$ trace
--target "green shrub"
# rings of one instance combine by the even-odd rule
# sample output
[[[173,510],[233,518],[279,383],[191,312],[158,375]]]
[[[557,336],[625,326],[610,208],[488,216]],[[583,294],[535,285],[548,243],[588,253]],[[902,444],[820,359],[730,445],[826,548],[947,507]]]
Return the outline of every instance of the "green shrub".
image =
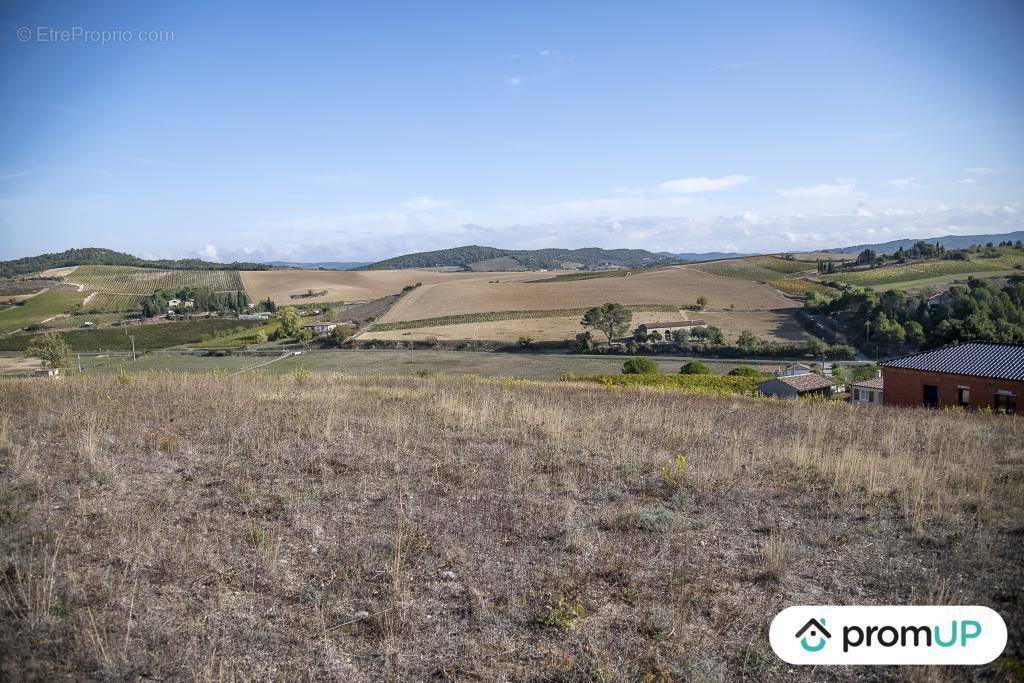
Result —
[[[760,377],[762,373],[758,372],[755,368],[748,366],[741,365],[734,368],[728,372],[728,376],[751,377]]]
[[[638,357],[627,360],[624,364],[622,370],[622,374],[637,375],[656,375],[660,374],[660,369],[657,363],[652,359],[648,357]]]
[[[697,375],[703,375],[710,374],[710,369],[706,364],[700,361],[689,361],[681,367],[680,374]]]

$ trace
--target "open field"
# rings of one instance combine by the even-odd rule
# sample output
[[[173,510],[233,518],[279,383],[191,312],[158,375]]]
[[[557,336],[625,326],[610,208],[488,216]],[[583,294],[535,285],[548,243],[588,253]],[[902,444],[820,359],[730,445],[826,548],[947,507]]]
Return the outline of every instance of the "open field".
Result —
[[[965,283],[969,277],[976,277],[980,279],[1003,278],[1015,274],[1021,274],[1020,270],[996,270],[994,271],[982,271],[963,274],[945,275],[915,280],[909,280],[896,283],[871,286],[877,291],[885,291],[893,289],[898,289],[913,292],[929,289],[937,291],[944,290],[956,283]]]
[[[5,679],[104,679],[563,680],[833,680],[1010,678],[1024,656],[1022,508],[1024,496],[1024,419],[943,411],[866,409],[828,402],[789,402],[591,385],[376,377],[152,376],[0,381],[0,561],[6,569],[0,591],[0,671]],[[1010,628],[1007,650],[995,664],[967,669],[790,667],[774,657],[766,641],[769,622],[783,607],[795,604],[939,604],[991,605]]]
[[[425,340],[431,338],[442,340],[476,339],[502,341],[515,341],[524,335],[539,341],[549,341],[571,339],[578,333],[584,331],[580,324],[583,308],[570,316],[517,317],[500,320],[489,320],[489,315],[455,317],[450,320],[479,317],[480,322],[460,322],[420,326],[414,321],[387,323],[372,327],[358,337],[363,340],[379,339],[386,340]],[[788,309],[774,311],[687,311],[689,318],[702,319],[721,328],[729,340],[734,341],[742,331],[749,330],[764,340],[781,341],[801,341],[805,332]],[[640,324],[678,320],[683,316],[677,311],[634,311],[631,328]]]
[[[312,373],[340,373],[358,375],[398,374],[477,375],[487,377],[518,377],[537,380],[555,380],[564,374],[586,375],[619,374],[627,356],[509,353],[465,351],[418,350],[411,353],[406,350],[344,349],[340,350],[318,350],[284,358],[258,369],[261,374],[287,374],[301,368]],[[101,356],[82,356],[83,373],[115,374],[122,369],[129,373],[169,372],[202,373],[242,371],[270,360],[274,356],[234,356],[212,357],[155,352],[142,355],[132,363],[129,354],[121,353]],[[34,360],[8,353],[0,356],[0,374],[17,374],[25,371]],[[689,358],[679,357],[655,357],[663,373],[674,375]],[[737,361],[701,359],[714,373],[723,374],[737,366]],[[765,361],[754,364],[782,369],[788,364],[784,361]],[[77,368],[72,367],[67,371],[75,375]]]
[[[423,270],[322,271],[317,270],[274,270],[270,271],[243,271],[240,275],[251,301],[260,301],[270,298],[279,305],[287,305],[297,303],[291,296],[312,290],[316,292],[326,290],[326,295],[301,299],[301,303],[318,303],[330,301],[362,301],[380,298],[401,292],[403,287],[420,282],[425,286],[437,283],[454,284],[485,282],[489,280],[525,279],[536,277],[536,273],[489,273],[443,272]]]
[[[82,302],[86,295],[78,292],[58,291],[53,292],[47,291],[28,298],[24,304],[10,307],[0,311],[0,333],[5,333],[17,331],[31,324],[37,324],[51,317],[67,312]]]
[[[135,337],[135,349],[157,349],[199,342],[223,331],[259,325],[259,321],[242,321],[232,318],[209,318],[197,320],[162,323],[151,323],[92,329],[78,329],[61,333],[73,351],[130,350],[132,346],[130,335]],[[30,344],[33,334],[15,334],[0,337],[0,351],[22,351]]]
[[[820,279],[867,287],[898,285],[902,285],[945,276],[955,276],[966,277],[973,274],[983,278],[987,273],[999,271],[1012,271],[1015,266],[1024,266],[1024,256],[1015,253],[1004,255],[998,258],[973,258],[967,261],[947,260],[940,260],[889,266],[860,271],[822,275]]]
[[[701,294],[709,299],[709,308],[726,308],[734,304],[739,309],[752,310],[792,307],[797,305],[769,287],[739,279],[706,274],[686,266],[640,271],[627,276],[565,281],[520,282],[502,277],[499,283],[489,283],[487,277],[459,282],[457,287],[442,283],[427,284],[406,295],[380,321],[392,322],[497,311],[531,310],[588,307],[611,301],[627,304],[662,304],[676,306],[692,305]]]
[[[766,282],[803,272],[807,272],[814,269],[809,264],[795,260],[788,260],[773,256],[756,256],[688,264],[686,267],[714,275]]]

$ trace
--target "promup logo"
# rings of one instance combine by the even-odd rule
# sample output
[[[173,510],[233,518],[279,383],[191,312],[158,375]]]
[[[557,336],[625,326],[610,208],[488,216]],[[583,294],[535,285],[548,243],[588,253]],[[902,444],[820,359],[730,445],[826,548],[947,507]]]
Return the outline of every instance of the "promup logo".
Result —
[[[851,607],[829,606],[804,606],[784,609],[772,622],[769,639],[773,649],[780,658],[792,664],[826,665],[905,664],[937,665],[952,664],[985,664],[999,657],[1007,641],[1006,626],[999,614],[986,607],[974,606],[875,606]]]
[[[822,618],[820,619],[811,619],[796,633],[796,637],[800,639],[801,646],[808,652],[817,652],[823,649],[827,643],[831,635],[824,625],[826,619]],[[816,644],[809,644],[808,639]]]

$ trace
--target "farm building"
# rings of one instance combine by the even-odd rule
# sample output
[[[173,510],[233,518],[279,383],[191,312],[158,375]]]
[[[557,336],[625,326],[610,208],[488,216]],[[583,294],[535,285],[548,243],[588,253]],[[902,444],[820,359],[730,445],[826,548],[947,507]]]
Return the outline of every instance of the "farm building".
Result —
[[[832,381],[820,375],[809,373],[799,375],[782,375],[766,381],[759,384],[758,388],[761,393],[767,396],[786,399],[793,399],[808,396],[820,396],[829,397],[833,394],[834,385]]]
[[[884,380],[881,376],[865,380],[859,381],[851,383],[851,402],[854,403],[872,405],[881,405],[883,402],[883,394]]]
[[[318,321],[313,323],[307,324],[302,326],[302,330],[309,330],[318,333],[324,333],[333,331],[337,327],[337,323],[334,322]]]
[[[805,364],[797,363],[788,366],[781,374],[785,376],[796,376],[811,374],[811,367]]]
[[[251,313],[241,314],[238,316],[239,320],[258,320],[269,319],[274,315],[269,312],[259,312],[257,313]]]
[[[1016,413],[1018,402],[1024,393],[1024,345],[986,342],[969,342],[959,345],[946,347],[881,363],[884,381],[886,405],[925,407],[961,407],[971,409],[989,408],[997,412]]]
[[[688,331],[694,328],[707,326],[706,322],[702,320],[689,320],[685,321],[680,321],[657,323],[646,323],[638,326],[636,329],[644,334],[649,334],[655,331],[659,332],[666,339],[670,338],[673,333],[680,330],[684,330]]]
[[[54,368],[46,368],[44,369],[40,369],[33,371],[33,376],[40,377],[54,377],[59,376],[61,370]]]

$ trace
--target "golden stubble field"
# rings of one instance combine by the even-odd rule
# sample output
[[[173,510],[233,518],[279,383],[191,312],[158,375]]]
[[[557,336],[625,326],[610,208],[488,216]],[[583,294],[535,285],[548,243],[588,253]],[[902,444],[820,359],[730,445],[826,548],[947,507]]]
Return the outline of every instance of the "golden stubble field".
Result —
[[[270,298],[279,305],[333,301],[362,301],[380,298],[401,292],[403,287],[420,282],[425,286],[440,284],[461,289],[479,281],[536,278],[538,273],[491,273],[445,272],[430,270],[378,270],[364,271],[274,270],[270,271],[244,271],[240,273],[245,288],[251,300],[260,301]],[[311,289],[315,292],[327,289],[327,294],[311,298],[291,299],[291,295],[305,293]]]
[[[670,267],[656,270],[637,272],[625,277],[609,277],[569,281],[523,282],[538,277],[522,277],[518,274],[505,273],[457,282],[424,282],[424,286],[404,297],[382,318],[382,322],[394,322],[454,315],[501,311],[554,309],[593,306],[603,303],[693,305],[699,296],[707,296],[709,309],[763,310],[796,307],[797,303],[763,284],[705,273],[686,267]],[[487,281],[500,278],[497,284]]]
[[[580,316],[566,316],[430,326],[412,329],[363,332],[358,338],[366,340],[411,341],[433,338],[442,341],[465,340],[517,341],[523,335],[539,341],[553,341],[571,339],[584,329],[580,324]],[[772,311],[716,311],[686,312],[691,319],[702,319],[721,328],[729,341],[735,342],[741,332],[747,330],[764,340],[784,342],[802,341],[805,332],[789,309]],[[674,321],[682,319],[681,313],[663,312],[634,312],[631,329],[642,323]]]

